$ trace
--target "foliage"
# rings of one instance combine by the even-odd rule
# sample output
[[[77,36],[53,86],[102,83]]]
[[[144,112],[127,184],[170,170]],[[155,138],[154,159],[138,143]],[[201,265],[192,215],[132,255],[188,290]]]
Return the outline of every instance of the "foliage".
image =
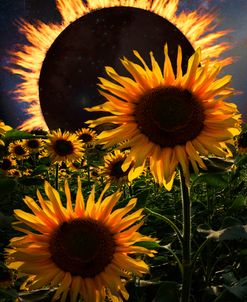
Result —
[[[191,177],[192,218],[192,256],[193,266],[192,289],[192,301],[212,302],[229,301],[247,301],[247,173],[247,155],[235,155],[235,161],[216,158],[203,159],[208,167],[208,172],[203,171]],[[81,177],[84,194],[89,194],[92,184],[96,184],[96,192],[100,192],[105,185],[106,181],[100,173],[100,168],[103,164],[103,156],[111,150],[105,150],[98,146],[91,146],[86,149],[84,157],[74,170],[69,164],[62,164],[56,170],[56,165],[52,165],[49,156],[42,147],[39,151],[22,160],[17,160],[17,166],[10,170],[0,170],[0,301],[4,302],[15,301],[18,296],[19,301],[49,301],[53,291],[46,288],[30,293],[20,291],[20,285],[23,280],[17,278],[16,272],[7,275],[8,270],[4,263],[4,250],[7,246],[11,238],[21,234],[10,226],[14,220],[13,209],[27,209],[22,200],[25,195],[35,198],[37,188],[43,193],[43,183],[46,179],[54,186],[58,185],[61,196],[65,197],[62,184],[68,178],[72,192],[72,200],[74,200],[77,187],[77,176]],[[180,231],[182,226],[181,207],[181,196],[178,175],[174,182],[174,188],[169,192],[156,184],[147,169],[141,176],[130,184],[124,184],[120,186],[123,194],[118,206],[124,206],[131,197],[138,198],[137,208],[146,208],[145,224],[141,228],[142,233],[157,238],[157,243],[145,243],[138,244],[158,251],[155,257],[144,259],[150,264],[150,274],[141,278],[136,277],[129,282],[127,286],[130,296],[129,301],[134,302],[178,302],[181,288],[181,276],[180,272],[181,250],[176,230],[167,221],[171,221]],[[0,167],[3,158],[10,156],[8,146],[12,141],[33,138],[38,138],[44,141],[47,139],[46,134],[38,136],[11,129],[2,139],[6,145],[1,146]],[[108,193],[116,191],[119,187],[112,184]]]

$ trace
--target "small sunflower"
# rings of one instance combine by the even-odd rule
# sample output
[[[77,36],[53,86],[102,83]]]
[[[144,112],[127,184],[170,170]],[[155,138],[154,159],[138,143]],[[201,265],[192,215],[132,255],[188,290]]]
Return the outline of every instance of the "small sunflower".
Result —
[[[95,131],[91,129],[85,128],[79,129],[81,130],[76,131],[76,133],[79,139],[80,140],[84,143],[86,147],[92,147],[96,139],[97,135]]]
[[[12,156],[18,160],[22,160],[27,158],[29,156],[29,152],[26,147],[24,143],[22,141],[18,140],[9,144],[8,150],[11,155]]]
[[[51,157],[52,162],[55,163],[60,163],[64,162],[67,163],[79,160],[82,158],[84,149],[83,148],[83,144],[78,138],[76,134],[72,134],[67,131],[62,132],[60,129],[52,131],[48,136],[48,139],[46,145],[48,151]]]
[[[87,165],[87,161],[86,159],[82,159],[79,163],[79,161],[75,162],[71,162],[68,166],[69,170],[73,172],[77,172],[81,171],[81,169],[85,168]]]
[[[0,135],[2,135],[6,133],[8,131],[12,130],[12,127],[11,127],[7,125],[2,121],[0,121]]]
[[[5,172],[11,169],[15,166],[16,166],[16,162],[13,158],[9,157],[4,157],[0,163],[0,170],[4,172]]]
[[[13,176],[17,178],[22,176],[21,171],[17,169],[12,169],[8,170],[8,175]]]
[[[68,173],[67,169],[63,168],[60,168],[58,174],[59,179],[67,179],[71,178],[71,174]]]
[[[29,139],[25,140],[25,145],[30,152],[31,153],[36,153],[40,150],[43,145],[44,144],[42,140],[37,138],[31,138],[33,139]]]
[[[91,178],[93,182],[100,181],[101,177],[101,173],[102,167],[100,166],[94,167],[96,166],[90,166],[89,169],[90,180]]]
[[[11,127],[7,125],[2,121],[0,121],[0,141],[0,145],[5,145],[4,141],[2,139],[1,141],[1,137],[3,137],[6,132],[12,130],[12,127]]]
[[[28,168],[26,168],[26,169],[22,171],[22,175],[25,176],[30,176],[32,174],[33,170],[34,169]]]
[[[125,172],[124,170],[123,172],[122,168],[121,168],[128,155],[128,152],[122,152],[118,150],[115,150],[111,153],[107,154],[104,158],[104,166],[101,173],[102,173],[110,183],[118,184],[118,185],[122,184],[127,183],[129,182],[128,178],[128,174],[134,164],[134,161]]]
[[[82,193],[80,180],[78,178],[78,189],[74,207],[72,206],[71,193],[67,182],[65,182],[65,192],[67,200],[66,208],[62,204],[59,194],[49,183],[45,181],[45,190],[48,200],[43,198],[38,190],[37,193],[39,204],[27,196],[24,201],[28,207],[32,210],[33,214],[27,213],[21,210],[15,210],[15,215],[18,220],[14,227],[26,234],[24,236],[12,238],[9,249],[6,248],[8,268],[16,269],[23,274],[28,275],[25,285],[27,289],[34,290],[46,286],[50,288],[58,287],[52,301],[59,299],[64,302],[69,293],[71,302],[76,302],[79,295],[83,298],[85,302],[99,302],[104,300],[109,291],[116,301],[122,296],[127,300],[128,294],[121,278],[128,278],[132,274],[141,275],[148,272],[148,265],[142,260],[133,258],[132,254],[146,254],[152,257],[154,252],[135,244],[144,241],[154,241],[154,239],[142,235],[137,231],[142,224],[142,208],[129,214],[136,204],[137,200],[132,198],[124,208],[113,209],[121,196],[121,192],[117,192],[102,199],[108,187],[103,190],[97,202],[95,202],[95,189],[92,190],[85,205]],[[21,227],[17,226],[20,222]]]
[[[238,136],[236,138],[236,147],[239,154],[243,154],[247,153],[247,132],[243,132]]]
[[[152,52],[150,52],[152,69],[150,69],[138,52],[134,50],[134,55],[141,61],[143,67],[125,58],[121,62],[134,79],[121,76],[111,67],[106,67],[107,74],[112,78],[114,82],[100,77],[101,84],[98,86],[106,91],[99,91],[108,101],[101,105],[93,107],[88,111],[103,111],[112,113],[112,116],[103,117],[93,121],[89,121],[91,127],[110,122],[118,125],[115,129],[102,132],[98,137],[98,142],[108,147],[127,140],[130,152],[122,166],[123,171],[127,170],[134,160],[134,166],[129,175],[129,181],[140,175],[148,157],[150,161],[150,170],[155,179],[160,185],[164,184],[167,189],[171,189],[177,165],[181,164],[187,185],[189,185],[189,161],[197,174],[199,172],[198,165],[202,168],[207,169],[199,154],[207,156],[211,153],[221,157],[231,153],[225,142],[239,133],[240,115],[235,104],[223,102],[228,97],[234,92],[228,86],[232,77],[228,75],[216,81],[216,77],[220,71],[221,66],[208,62],[200,67],[201,57],[199,48],[188,61],[187,73],[183,74],[181,66],[182,58],[182,49],[178,47],[177,62],[177,71],[174,73],[168,53],[167,45],[164,49],[165,59],[163,70],[157,63]]]

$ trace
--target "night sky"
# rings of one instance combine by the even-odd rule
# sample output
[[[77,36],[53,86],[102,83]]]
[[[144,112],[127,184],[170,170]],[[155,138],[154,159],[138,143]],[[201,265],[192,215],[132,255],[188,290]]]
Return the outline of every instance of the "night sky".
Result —
[[[0,0],[0,93],[0,119],[3,119],[6,123],[15,127],[21,124],[25,119],[25,115],[22,111],[26,105],[16,102],[11,92],[18,83],[18,77],[9,73],[3,67],[7,65],[9,60],[8,50],[13,49],[14,45],[25,43],[25,37],[18,32],[17,20],[21,18],[34,22],[38,20],[49,23],[52,22],[59,22],[61,19],[55,5],[55,0]],[[237,58],[234,64],[223,69],[223,74],[232,74],[233,77],[232,86],[243,93],[231,99],[238,105],[243,117],[246,122],[247,104],[247,79],[246,75],[247,67],[247,56],[246,52],[247,46],[247,0],[236,0],[232,1],[228,0],[211,0],[207,1],[203,0],[180,0],[179,10],[189,10],[201,8],[205,12],[217,10],[219,19],[222,23],[216,29],[224,29],[229,28],[234,31],[229,34],[226,39],[231,42],[232,48],[226,54]]]

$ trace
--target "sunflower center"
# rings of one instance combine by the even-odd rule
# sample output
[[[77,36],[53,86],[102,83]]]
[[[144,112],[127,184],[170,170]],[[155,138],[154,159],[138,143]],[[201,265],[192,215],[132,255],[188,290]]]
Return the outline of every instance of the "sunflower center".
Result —
[[[161,146],[162,147],[173,147],[180,144],[184,144],[188,141],[198,136],[204,125],[204,109],[200,102],[189,90],[175,87],[158,87],[146,92],[139,100],[134,113],[138,125],[141,132],[147,136],[152,142]]]
[[[87,219],[75,219],[69,222],[65,222],[52,234],[50,242],[50,250],[52,258],[55,264],[65,272],[69,272],[74,276],[80,276],[83,278],[92,278],[104,270],[107,265],[111,263],[115,250],[115,242],[113,237],[108,228],[104,226],[101,222],[89,218]]]
[[[39,146],[39,141],[35,139],[31,140],[30,139],[27,143],[27,146],[31,149],[37,149]]]
[[[112,165],[110,173],[110,176],[118,178],[124,177],[124,176],[128,175],[128,173],[130,169],[130,168],[126,171],[124,172],[121,167],[124,161],[124,159],[118,161],[113,164]]]
[[[84,133],[80,135],[79,138],[81,140],[86,143],[92,141],[92,135],[88,134],[89,133]]]
[[[16,155],[20,155],[20,156],[25,154],[25,149],[21,146],[17,145],[19,146],[15,146],[14,151]]]
[[[55,141],[54,148],[54,149],[57,154],[61,156],[65,156],[73,153],[73,149],[74,150],[72,142],[67,140],[59,139]]]

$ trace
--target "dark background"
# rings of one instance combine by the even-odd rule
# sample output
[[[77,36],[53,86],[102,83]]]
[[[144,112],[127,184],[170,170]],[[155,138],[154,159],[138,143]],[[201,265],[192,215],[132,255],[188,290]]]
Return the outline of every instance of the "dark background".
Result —
[[[17,76],[11,74],[2,67],[8,65],[9,59],[8,52],[15,44],[24,43],[25,39],[18,31],[17,20],[21,18],[33,22],[40,20],[47,23],[54,22],[59,22],[61,19],[55,5],[55,0],[0,0],[0,119],[3,119],[6,123],[15,127],[21,124],[25,119],[25,113],[22,112],[26,105],[18,103],[10,93],[18,83],[19,80]],[[247,105],[247,101],[246,97],[247,91],[247,56],[246,52],[247,48],[247,0],[216,0],[212,1],[198,0],[180,0],[179,11],[186,10],[201,9],[205,12],[217,10],[221,23],[217,30],[229,28],[234,31],[225,38],[231,42],[232,48],[226,54],[236,57],[236,61],[230,66],[223,69],[223,74],[232,74],[233,78],[232,85],[235,89],[242,91],[242,94],[230,99],[237,103],[245,121],[246,121]]]

